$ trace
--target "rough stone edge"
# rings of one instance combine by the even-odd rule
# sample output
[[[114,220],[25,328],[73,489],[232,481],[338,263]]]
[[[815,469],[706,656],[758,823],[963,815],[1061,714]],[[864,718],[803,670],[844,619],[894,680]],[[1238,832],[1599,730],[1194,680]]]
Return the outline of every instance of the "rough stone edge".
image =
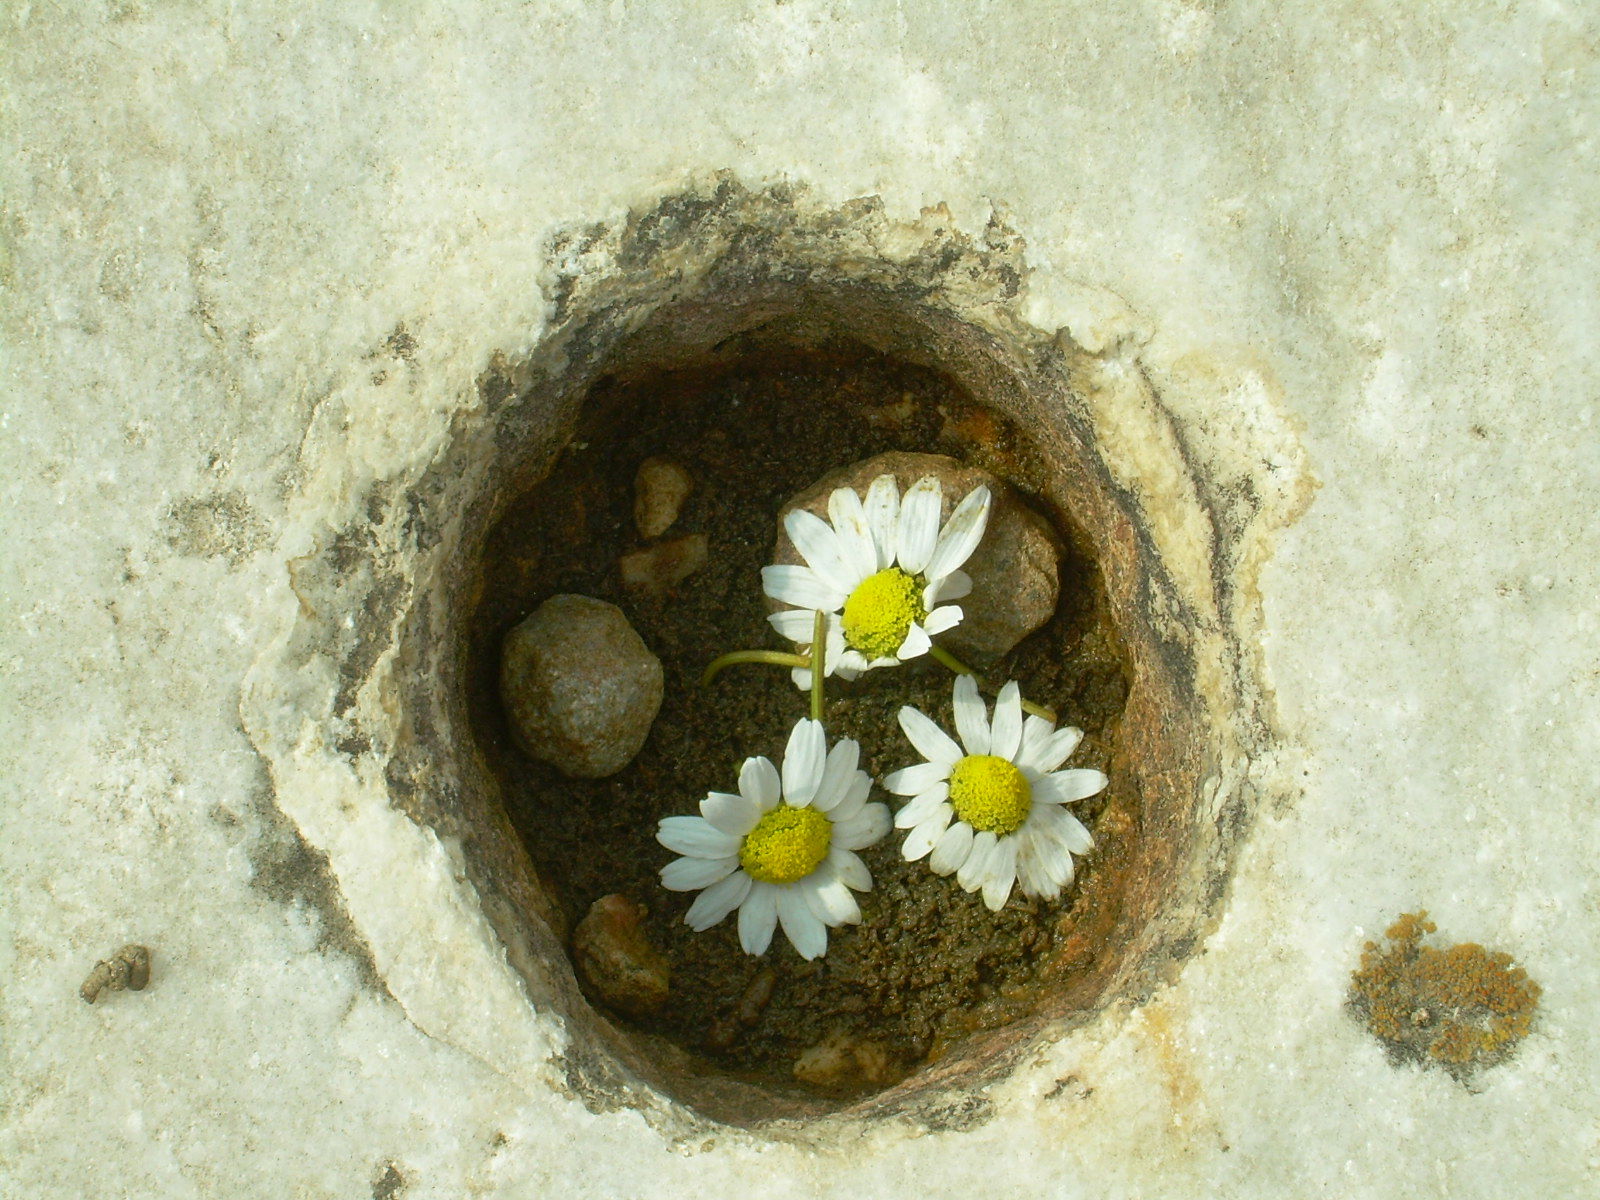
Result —
[[[327,744],[326,726],[343,719],[312,698],[331,695],[328,660],[294,645],[312,611],[305,591],[290,582],[298,604],[286,604],[284,630],[252,668],[241,707],[247,731],[267,762],[279,802],[310,843],[327,854],[356,925],[366,934],[386,983],[417,1026],[531,1087],[573,1085],[551,1079],[550,1066],[572,1073],[558,1020],[526,990],[527,974],[516,970],[497,939],[453,846],[395,809],[379,764],[386,750],[368,743],[355,760]],[[1217,648],[1260,622],[1242,618],[1273,533],[1299,513],[1265,505],[1245,527],[1231,531],[1234,543],[1254,542],[1248,555],[1231,554],[1188,472],[1166,478],[1165,462],[1188,461],[1174,420],[1148,383],[1126,338],[1102,346],[1098,360],[1063,327],[1054,334],[1065,355],[1102,366],[1118,387],[1091,386],[1091,393],[1136,400],[1102,405],[1097,415],[1123,437],[1124,454],[1114,453],[1118,482],[1154,517],[1164,559],[1187,564],[1209,589],[1222,562],[1236,563],[1224,593],[1236,598],[1200,635]],[[579,309],[616,314],[629,297],[604,295],[608,285],[626,284],[640,264],[629,260],[646,228],[667,231],[655,240],[655,271],[678,269],[688,291],[691,259],[714,262],[717,255],[687,248],[707,216],[738,203],[796,208],[801,198],[791,187],[751,194],[724,177],[632,214],[625,225],[610,230],[592,226],[552,245],[550,278],[541,280],[552,300],[552,327]],[[1026,325],[1011,309],[1022,278],[1021,242],[994,218],[984,237],[1016,264],[997,292],[992,278],[976,274],[968,281],[939,278],[939,265],[960,259],[960,236],[948,214],[935,210],[913,225],[891,225],[870,197],[834,211],[812,209],[806,217],[814,226],[861,221],[872,250],[909,280],[922,271],[946,308],[1014,345],[1050,339],[1050,332]],[[436,927],[441,944],[471,948],[471,975],[489,987],[472,989],[482,999],[472,1019],[462,1020],[458,988],[439,994],[433,973],[420,970],[406,952],[417,925]],[[1266,749],[1270,720],[1258,701],[1239,694],[1257,735],[1240,738],[1240,755],[1217,775],[1212,804],[1219,823],[1248,807],[1249,748]],[[372,492],[409,495],[451,432],[435,429],[430,443],[391,457],[409,465],[381,479],[376,470],[360,481]],[[365,870],[361,860],[373,837],[391,836],[417,870],[402,920],[397,920],[392,889],[393,859],[380,871]],[[359,686],[363,727],[382,738],[393,685],[384,681],[396,647],[391,639]],[[301,518],[312,522],[331,485],[352,485],[356,471],[348,460],[332,464],[321,487],[306,486],[298,498]],[[505,1029],[487,1037],[489,1014],[525,1009],[533,1020],[518,1022],[522,1052],[508,1055]],[[669,1101],[649,1105],[682,1136],[705,1124]],[[463,395],[453,416],[492,420],[493,395]],[[405,601],[394,599],[388,620],[367,634],[380,640],[397,629]],[[801,1137],[819,1124],[776,1122],[761,1133]],[[527,371],[514,370],[504,389],[503,402],[527,388]],[[580,331],[567,322],[551,370]],[[1162,445],[1178,457],[1139,455],[1144,445]],[[836,1114],[827,1124],[869,1116],[865,1111]],[[1234,692],[1240,680],[1219,677],[1214,684]]]

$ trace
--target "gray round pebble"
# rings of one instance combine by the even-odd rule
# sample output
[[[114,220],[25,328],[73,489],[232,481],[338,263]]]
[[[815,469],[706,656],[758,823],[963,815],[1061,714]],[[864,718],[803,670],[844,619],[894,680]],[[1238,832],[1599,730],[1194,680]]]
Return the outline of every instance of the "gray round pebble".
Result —
[[[518,745],[530,756],[552,765],[571,778],[600,778],[616,773],[629,763],[643,745],[663,699],[663,668],[617,606],[589,597],[566,594],[550,598],[508,634],[504,645],[500,681],[502,698]]]

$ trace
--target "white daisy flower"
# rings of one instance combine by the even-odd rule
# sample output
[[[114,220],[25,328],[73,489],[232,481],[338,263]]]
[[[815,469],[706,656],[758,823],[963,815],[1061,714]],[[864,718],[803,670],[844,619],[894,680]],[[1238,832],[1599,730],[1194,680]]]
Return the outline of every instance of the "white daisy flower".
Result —
[[[941,483],[933,476],[923,477],[901,497],[895,476],[884,473],[871,483],[864,503],[851,487],[835,489],[828,502],[829,522],[799,508],[785,516],[784,528],[806,565],[775,565],[762,568],[764,592],[771,598],[796,607],[768,616],[779,634],[803,647],[811,644],[815,611],[828,614],[824,674],[850,679],[871,668],[893,665],[929,652],[932,637],[957,625],[964,615],[960,606],[944,602],[967,596],[973,583],[961,568],[981,541],[990,511],[990,489],[981,485],[963,498],[941,530],[939,522],[943,501]],[[794,668],[793,679],[800,688],[810,688],[810,668]]]
[[[969,893],[982,889],[985,905],[997,913],[1004,905],[1015,881],[1028,896],[1054,900],[1074,877],[1073,854],[1084,855],[1093,845],[1089,832],[1063,805],[1097,794],[1108,784],[1107,775],[1092,769],[1056,770],[1078,746],[1083,732],[1030,715],[1024,722],[1018,685],[1009,681],[999,693],[991,723],[973,677],[960,675],[954,683],[954,711],[961,747],[921,711],[906,705],[898,714],[903,731],[928,761],[890,774],[883,785],[896,794],[914,797],[895,817],[895,826],[909,831],[901,850],[906,862],[931,854],[930,867],[938,875],[956,874],[958,883]]]
[[[871,890],[871,874],[855,852],[873,845],[889,831],[890,817],[886,804],[867,802],[872,779],[858,768],[859,745],[843,738],[828,752],[821,722],[803,719],[794,726],[784,753],[782,776],[766,756],[745,759],[735,794],[712,792],[700,803],[701,816],[673,816],[661,820],[657,837],[661,844],[682,856],[661,869],[662,884],[671,891],[703,890],[688,910],[685,922],[697,932],[710,928],[738,908],[740,943],[747,954],[765,953],[778,922],[801,957],[811,961],[827,951],[827,928],[860,922],[860,910],[851,892]]]

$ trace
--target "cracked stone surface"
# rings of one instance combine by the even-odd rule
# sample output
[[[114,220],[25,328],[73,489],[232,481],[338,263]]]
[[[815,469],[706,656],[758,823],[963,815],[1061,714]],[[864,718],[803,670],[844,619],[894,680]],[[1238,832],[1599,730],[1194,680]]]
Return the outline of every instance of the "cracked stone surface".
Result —
[[[1574,7],[1480,11],[1429,4],[1376,17],[1362,4],[907,5],[880,13],[819,0],[651,6],[511,3],[184,8],[120,1],[0,14],[0,92],[11,154],[0,167],[0,416],[7,602],[0,632],[0,914],[0,1193],[28,1196],[268,1196],[734,1195],[757,1182],[766,1197],[1280,1195],[1285,1188],[1356,1197],[1583,1195],[1600,1183],[1600,972],[1592,741],[1599,723],[1600,465],[1595,438],[1600,21]],[[1021,256],[1007,305],[1100,363],[1102,451],[1173,558],[1218,531],[1226,560],[1174,576],[1179,590],[1217,585],[1262,685],[1277,741],[1226,783],[1257,798],[1214,918],[1195,952],[1148,994],[1034,1043],[1008,1076],[872,1124],[741,1130],[608,1085],[524,962],[542,949],[505,940],[457,835],[413,817],[412,779],[384,771],[390,689],[407,664],[339,631],[356,595],[377,623],[410,602],[404,505],[375,484],[422,475],[461,421],[505,398],[481,381],[530,355],[609,242],[555,234],[628,222],[723,172],[752,189],[791,186],[819,214],[878,197],[880,254],[895,259],[951,235]],[[1341,1005],[1363,942],[1420,907],[1454,938],[1509,950],[1544,990],[1531,1035],[1467,1089],[1443,1074],[1396,1067]],[[90,967],[129,942],[151,948],[150,985],[89,1006],[76,993]],[[1133,371],[1159,400],[1136,412],[1109,381]]]

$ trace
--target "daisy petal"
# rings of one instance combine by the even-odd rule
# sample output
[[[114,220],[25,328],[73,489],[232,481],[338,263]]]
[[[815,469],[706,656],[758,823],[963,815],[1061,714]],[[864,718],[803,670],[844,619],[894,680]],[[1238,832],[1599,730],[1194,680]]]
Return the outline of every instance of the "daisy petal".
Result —
[[[957,878],[958,885],[968,892],[977,891],[987,877],[989,859],[996,850],[997,842],[994,832],[980,831],[974,836],[971,848],[965,860],[958,869]]]
[[[991,737],[985,706],[980,696],[976,681],[971,675],[962,675],[956,679],[953,690],[953,705],[956,727],[968,755],[975,756],[988,755],[990,751]]]
[[[844,661],[848,650],[842,630],[842,622],[836,614],[828,614],[828,632],[825,650],[825,665],[827,674],[837,673],[843,678],[849,679],[854,678],[854,674],[848,670],[849,664]]]
[[[784,529],[798,552],[823,584],[847,593],[860,581],[849,567],[840,537],[826,521],[805,509],[793,509],[784,517]]]
[[[860,923],[861,915],[858,902],[848,888],[836,878],[825,877],[825,871],[818,871],[797,885],[804,893],[813,911],[826,925],[835,926]]]
[[[764,593],[771,598],[811,612],[818,610],[832,612],[841,609],[847,593],[829,585],[809,567],[793,565],[770,565],[761,569]]]
[[[660,820],[657,837],[659,843],[675,853],[699,859],[723,859],[738,853],[740,846],[740,836],[724,832],[702,817],[696,816],[672,816]]]
[[[852,649],[842,649],[839,656],[838,674],[844,679],[852,679],[861,673],[872,668],[875,664],[859,652]],[[897,660],[890,659],[885,661],[892,662]]]
[[[1063,888],[1071,883],[1075,874],[1074,862],[1071,854],[1063,848],[1052,844],[1046,844],[1040,848],[1039,860],[1055,888]]]
[[[754,881],[749,893],[739,910],[738,928],[741,945],[746,953],[754,955],[764,954],[769,945],[776,925],[778,891],[773,885]]]
[[[741,838],[752,830],[761,817],[761,808],[754,802],[741,795],[712,791],[700,804],[701,815],[712,825],[723,832]]]
[[[924,824],[948,799],[949,788],[947,783],[942,781],[935,784],[915,798],[895,815],[894,823],[897,828],[908,829]]]
[[[1105,774],[1097,770],[1084,768],[1064,770],[1047,775],[1032,784],[1033,799],[1053,804],[1070,803],[1097,794],[1107,786],[1108,780]]]
[[[782,637],[799,645],[810,646],[814,633],[814,611],[795,609],[787,609],[769,614],[767,620]]]
[[[947,828],[934,847],[929,867],[938,875],[948,875],[957,870],[964,864],[971,850],[974,838],[973,828],[964,821],[956,821]]]
[[[707,888],[732,874],[738,866],[738,857],[731,856],[720,859],[709,859],[686,857],[675,859],[662,868],[660,874],[662,885],[670,891],[689,891]]]
[[[954,570],[940,579],[934,580],[925,591],[925,605],[930,606],[948,601],[959,600],[970,594],[973,587],[973,582],[969,574],[961,570]]]
[[[1018,848],[1015,861],[1016,881],[1024,895],[1053,899],[1057,893],[1051,891],[1051,880],[1038,864],[1036,854],[1036,840],[1025,835],[1019,835],[1015,839]]]
[[[840,739],[828,753],[821,780],[811,803],[814,808],[821,812],[828,812],[846,798],[856,781],[859,756],[859,744],[850,739]]]
[[[817,790],[825,766],[826,745],[823,727],[819,721],[803,719],[795,723],[785,751],[782,770],[782,789],[784,800],[795,808],[809,805]]]
[[[939,803],[929,817],[912,829],[902,844],[902,856],[907,862],[916,861],[929,853],[940,840],[948,828],[953,817],[953,808],[947,803]]]
[[[898,713],[900,726],[915,748],[929,761],[952,766],[963,756],[960,747],[926,715],[911,706],[903,706]]]
[[[1018,859],[1018,877],[1025,894],[1044,899],[1055,899],[1075,875],[1070,853],[1058,843],[1046,839],[1032,838],[1023,835],[1020,840]]]
[[[923,623],[923,627],[930,636],[945,632],[959,624],[964,616],[963,609],[957,605],[949,604],[933,609]]]
[[[1053,729],[1053,725],[1040,716],[1028,715],[1024,719],[1023,734],[1016,765],[1023,766],[1031,764],[1030,755],[1048,739]]]
[[[908,490],[901,503],[896,544],[896,558],[900,567],[912,575],[922,573],[936,546],[942,502],[942,492],[938,479],[927,475]]]
[[[1071,813],[1058,808],[1058,811],[1064,819],[1062,840],[1068,850],[1075,855],[1085,855],[1093,849],[1093,839],[1086,827]]]
[[[985,530],[990,510],[990,493],[988,487],[980,485],[967,495],[957,507],[938,536],[937,543],[924,568],[925,575],[930,579],[939,578],[962,566],[979,544]]]
[[[1019,841],[1012,836],[998,841],[990,857],[985,878],[981,884],[985,906],[992,912],[999,912],[1004,906],[1009,896],[1017,875],[1016,861]]]
[[[1034,830],[1037,836],[1057,844],[1074,854],[1086,854],[1093,846],[1092,838],[1080,821],[1064,808],[1054,805],[1039,805],[1031,812],[1026,828]]]
[[[827,927],[808,904],[805,895],[797,886],[777,888],[777,915],[788,938],[803,959],[811,961],[825,954],[827,945]]]
[[[882,570],[894,564],[897,545],[897,535],[900,507],[898,484],[893,474],[885,474],[877,477],[870,485],[864,507],[877,555],[877,569]]]
[[[701,932],[719,923],[731,912],[740,906],[748,895],[753,882],[750,876],[743,871],[737,871],[700,893],[686,914],[685,921],[695,932]]]
[[[1020,744],[1023,722],[1019,687],[1015,681],[1010,681],[1000,690],[994,707],[991,735],[990,753],[1011,762],[1015,760]]]
[[[1057,730],[1052,734],[1048,732],[1048,723],[1039,718],[1030,718],[1030,722],[1037,720],[1046,727],[1046,735],[1030,746],[1025,738],[1023,755],[1019,756],[1018,765],[1033,769],[1041,773],[1053,772],[1075,751],[1083,736],[1082,731],[1070,726]]]
[[[829,499],[828,508],[830,520],[837,535],[844,562],[857,583],[878,571],[876,546],[865,509],[860,498],[852,488],[842,487],[834,490]]]
[[[848,820],[835,823],[832,838],[832,844],[851,851],[865,849],[880,840],[891,828],[891,820],[887,806],[881,803],[872,803],[864,806],[860,812]]]
[[[948,779],[951,770],[947,765],[936,762],[924,762],[893,772],[882,780],[883,787],[890,792],[902,796],[914,796],[919,795],[935,785]]]
[[[837,878],[846,886],[856,891],[871,891],[872,883],[870,873],[863,862],[855,853],[840,847],[835,846],[830,848],[826,862],[834,871]]]
[[[902,644],[896,653],[896,658],[903,661],[922,656],[931,649],[931,641],[926,631],[914,622],[910,627]]]
[[[768,758],[762,756],[745,759],[739,778],[738,787],[741,795],[756,804],[759,810],[764,813],[775,807],[780,799],[780,780],[777,770]]]
[[[858,770],[849,785],[845,795],[829,813],[830,819],[836,823],[845,821],[858,814],[869,797],[872,784],[871,778],[864,772]]]

